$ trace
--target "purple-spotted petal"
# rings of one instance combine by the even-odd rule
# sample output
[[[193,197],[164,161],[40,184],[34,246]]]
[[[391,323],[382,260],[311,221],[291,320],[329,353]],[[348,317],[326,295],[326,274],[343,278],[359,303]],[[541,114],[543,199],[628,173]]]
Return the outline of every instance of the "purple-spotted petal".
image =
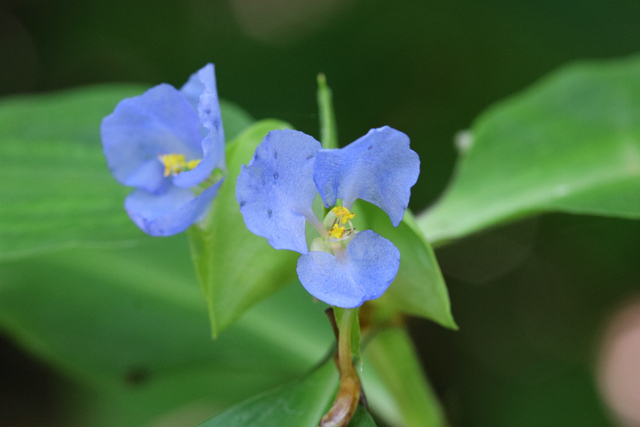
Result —
[[[292,130],[277,130],[269,133],[257,148],[254,156],[248,166],[243,166],[236,184],[236,197],[247,228],[255,234],[266,238],[271,246],[277,249],[286,249],[303,253],[308,251],[305,236],[305,216],[312,215],[312,204],[317,191],[312,177],[314,158],[321,145],[317,140],[301,132]]]
[[[175,88],[166,84],[162,84],[148,90],[139,96],[123,100],[116,107],[113,113],[103,119],[101,129],[104,153],[110,170],[115,178],[124,185],[131,186],[153,193],[159,193],[166,189],[170,180],[164,177],[164,167],[159,159],[159,155],[175,153],[184,154],[187,160],[200,159],[203,155],[201,143],[202,138],[198,130],[199,119],[183,95]]]
[[[341,258],[325,252],[311,252],[298,258],[297,272],[302,284],[308,292],[316,298],[331,305],[344,308],[353,308],[362,305],[364,301],[378,298],[383,295],[396,276],[400,261],[400,254],[397,248],[388,240],[370,230],[359,232],[348,245],[345,253]]]
[[[135,190],[126,197],[125,208],[130,217],[142,231],[153,236],[170,236],[184,231],[204,216],[223,182],[221,179],[196,197],[191,190],[172,186],[162,195],[155,195],[142,190]]]
[[[409,140],[408,135],[387,126],[370,130],[367,134],[342,149],[323,149],[318,152],[314,168],[314,179],[326,207],[334,206],[337,200],[342,198],[344,206],[350,207],[356,199],[362,199],[379,207],[387,213],[393,225],[398,226],[409,203],[410,189],[416,182],[419,174],[419,156],[409,148]]]
[[[184,86],[180,90],[199,117],[200,125],[199,130],[202,136],[201,144],[203,155],[201,162],[193,170],[183,172],[174,177],[173,184],[182,187],[190,187],[204,181],[212,172],[216,168],[225,169],[225,140],[215,76],[215,69],[213,64],[208,64],[192,75]]]

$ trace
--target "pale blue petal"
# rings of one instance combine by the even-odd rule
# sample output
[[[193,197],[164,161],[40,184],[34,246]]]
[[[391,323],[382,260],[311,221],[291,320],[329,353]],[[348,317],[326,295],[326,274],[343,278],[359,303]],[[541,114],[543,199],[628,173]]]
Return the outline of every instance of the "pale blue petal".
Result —
[[[191,190],[172,186],[162,195],[156,195],[140,190],[135,190],[125,198],[125,208],[131,219],[144,232],[153,236],[170,236],[184,231],[204,216],[224,181],[220,180],[197,196],[193,194]]]
[[[410,189],[418,180],[420,160],[417,154],[410,149],[408,135],[387,126],[370,130],[367,134],[342,149],[323,149],[318,152],[314,168],[314,179],[326,207],[334,206],[337,200],[342,198],[344,206],[350,207],[356,199],[362,199],[379,207],[387,213],[393,225],[398,226],[402,219],[410,198]]]
[[[297,272],[302,284],[308,292],[316,298],[331,305],[344,308],[353,308],[361,305],[368,300],[376,299],[383,295],[395,278],[400,264],[400,254],[398,249],[388,240],[370,230],[366,230],[357,234],[347,246],[346,255],[340,258],[325,252],[311,252],[298,258]]]
[[[161,192],[166,188],[170,180],[163,176],[164,168],[158,155],[174,153],[184,154],[188,160],[198,159],[202,158],[201,136],[198,131],[199,118],[184,97],[178,90],[167,84],[161,84],[136,97],[125,99],[118,104],[113,112],[102,120],[101,131],[104,152],[109,168],[116,179],[124,185],[131,186],[153,193]]]
[[[322,144],[302,132],[291,130],[277,130],[269,133],[257,148],[254,156],[248,166],[243,166],[236,185],[236,197],[247,228],[255,234],[266,238],[271,246],[277,249],[286,249],[303,253],[308,251],[305,236],[305,215],[312,215],[312,204],[317,191],[312,177],[314,157]]]
[[[225,169],[225,139],[216,84],[214,64],[208,64],[192,75],[186,84],[181,88],[181,92],[199,116],[200,126],[199,130],[202,136],[201,142],[203,154],[202,159],[198,166],[191,171],[185,171],[174,177],[173,184],[182,187],[190,187],[203,181],[212,173],[215,168]]]
[[[212,141],[212,135],[207,135],[202,141],[202,147],[204,155],[201,161],[193,170],[181,172],[173,177],[173,184],[179,187],[188,188],[199,184],[208,178],[212,173],[216,167],[220,167],[221,161],[224,166],[224,151],[220,154]]]

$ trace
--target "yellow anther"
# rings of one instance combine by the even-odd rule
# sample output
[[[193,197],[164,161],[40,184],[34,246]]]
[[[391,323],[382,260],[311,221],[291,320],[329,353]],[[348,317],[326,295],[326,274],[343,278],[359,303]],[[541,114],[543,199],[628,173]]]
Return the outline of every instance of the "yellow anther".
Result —
[[[332,209],[332,211],[340,221],[342,224],[346,224],[349,220],[354,218],[355,217],[355,213],[351,213],[348,209],[342,206],[337,206]]]
[[[346,227],[340,227],[339,225],[335,224],[334,224],[329,231],[329,233],[330,237],[338,239],[342,238],[344,234],[345,228]]]
[[[200,162],[202,160],[192,160],[186,163],[186,167],[190,170],[194,169]]]
[[[346,214],[349,213],[349,210],[342,206],[337,206],[333,208],[332,211],[336,216],[341,216]]]
[[[163,164],[165,168],[164,171],[164,176],[167,177],[170,175],[175,175],[181,172],[193,169],[199,164],[200,160],[191,160],[187,162],[185,156],[182,154],[171,153],[171,154],[160,155],[159,159]]]

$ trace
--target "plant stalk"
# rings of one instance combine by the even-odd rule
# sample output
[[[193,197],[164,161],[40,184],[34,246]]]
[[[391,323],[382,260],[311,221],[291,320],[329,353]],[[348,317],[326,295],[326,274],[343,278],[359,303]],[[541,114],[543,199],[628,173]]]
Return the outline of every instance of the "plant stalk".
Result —
[[[353,416],[357,408],[360,397],[360,382],[352,361],[351,340],[351,335],[353,319],[357,314],[357,309],[346,309],[340,321],[338,343],[338,367],[340,375],[340,384],[338,392],[330,409],[322,418],[319,425],[321,427],[347,427]]]

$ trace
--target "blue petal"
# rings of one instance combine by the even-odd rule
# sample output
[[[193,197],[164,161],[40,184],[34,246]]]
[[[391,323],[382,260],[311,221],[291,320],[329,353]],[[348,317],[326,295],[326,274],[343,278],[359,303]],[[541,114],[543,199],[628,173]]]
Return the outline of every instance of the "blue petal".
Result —
[[[290,130],[276,130],[269,133],[257,148],[254,156],[247,167],[243,166],[236,185],[236,197],[247,228],[255,234],[266,238],[271,246],[277,249],[286,249],[303,253],[308,251],[305,236],[305,216],[313,216],[312,209],[313,200],[317,192],[312,178],[314,158],[321,145],[318,141],[301,132]]]
[[[141,190],[135,190],[126,197],[125,208],[130,217],[141,230],[153,236],[170,236],[184,231],[196,222],[202,219],[223,182],[220,180],[195,197],[191,190],[172,186],[163,194],[158,196]]]
[[[334,206],[338,198],[343,200],[343,205],[349,208],[356,199],[362,199],[379,207],[387,213],[393,225],[398,226],[409,203],[410,189],[418,180],[420,160],[417,154],[409,148],[409,140],[408,135],[387,126],[371,130],[365,135],[342,149],[322,149],[318,153],[314,168],[314,179],[326,207]]]
[[[202,126],[207,129],[214,129],[219,136],[220,140],[224,141],[224,132],[222,124],[220,107],[218,97],[214,65],[209,63],[195,73],[191,75],[188,81],[180,90],[194,110],[198,112]],[[207,131],[202,135],[207,135]]]
[[[136,97],[125,99],[118,104],[113,112],[102,120],[101,131],[104,152],[109,168],[116,179],[124,185],[131,186],[153,193],[163,192],[170,183],[170,179],[163,177],[164,167],[157,156],[162,154],[177,153],[184,154],[188,160],[198,159],[202,158],[201,136],[198,131],[198,117],[184,97],[178,90],[167,84],[161,84]]]
[[[179,187],[187,188],[195,186],[201,183],[209,177],[217,166],[221,163],[224,165],[224,150],[220,154],[212,142],[212,135],[210,134],[205,137],[202,141],[203,157],[198,165],[193,169],[189,171],[183,171],[173,177],[173,184]]]
[[[208,64],[192,75],[186,84],[181,88],[181,92],[198,114],[200,122],[200,132],[203,137],[201,142],[203,154],[202,160],[197,167],[190,171],[183,172],[174,177],[173,181],[175,185],[182,187],[190,187],[204,181],[212,172],[216,168],[225,169],[225,139],[216,84],[214,64]]]
[[[400,254],[398,249],[388,240],[370,230],[366,230],[357,234],[347,246],[346,254],[340,257],[324,252],[311,252],[298,258],[297,272],[302,284],[311,295],[331,305],[344,308],[353,308],[362,305],[364,301],[378,298],[383,295],[396,276],[400,261]]]

